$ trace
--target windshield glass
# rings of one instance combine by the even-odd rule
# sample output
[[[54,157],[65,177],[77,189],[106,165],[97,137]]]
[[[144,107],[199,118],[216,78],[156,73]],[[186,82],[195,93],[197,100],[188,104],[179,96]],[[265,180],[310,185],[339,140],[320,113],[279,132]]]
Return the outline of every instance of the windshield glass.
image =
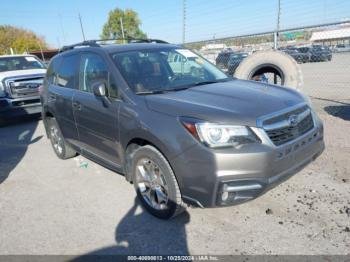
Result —
[[[15,56],[16,57],[0,57],[0,72],[9,71],[21,70],[34,69],[43,69],[45,68],[44,64],[43,64],[34,57],[32,56],[23,56],[19,57]]]
[[[133,51],[112,54],[112,58],[115,64],[133,91],[137,93],[141,93],[161,91],[169,91],[194,86],[203,83],[209,83],[229,80],[230,78],[206,60],[195,53],[187,49],[178,49],[173,48],[169,49],[164,49]]]

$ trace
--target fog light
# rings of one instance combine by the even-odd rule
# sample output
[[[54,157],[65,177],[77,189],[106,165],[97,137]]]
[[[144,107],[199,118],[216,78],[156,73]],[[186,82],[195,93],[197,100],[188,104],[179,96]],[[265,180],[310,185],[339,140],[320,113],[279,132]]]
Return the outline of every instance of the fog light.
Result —
[[[227,192],[222,192],[221,197],[221,199],[223,202],[227,200],[229,195],[229,193]]]

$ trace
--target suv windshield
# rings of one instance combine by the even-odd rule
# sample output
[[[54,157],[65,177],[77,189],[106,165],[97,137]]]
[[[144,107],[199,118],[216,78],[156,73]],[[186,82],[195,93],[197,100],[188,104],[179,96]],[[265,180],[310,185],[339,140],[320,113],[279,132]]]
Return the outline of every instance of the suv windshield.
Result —
[[[21,70],[34,69],[44,69],[45,67],[43,63],[42,63],[34,57],[32,56],[16,56],[12,57],[0,57],[0,72],[9,71]]]
[[[213,83],[223,81],[227,81],[231,79],[221,71],[202,57],[187,49],[181,49],[172,48],[168,49],[144,50],[116,53],[112,54],[112,58],[115,64],[133,91],[139,94],[173,91],[203,84]]]

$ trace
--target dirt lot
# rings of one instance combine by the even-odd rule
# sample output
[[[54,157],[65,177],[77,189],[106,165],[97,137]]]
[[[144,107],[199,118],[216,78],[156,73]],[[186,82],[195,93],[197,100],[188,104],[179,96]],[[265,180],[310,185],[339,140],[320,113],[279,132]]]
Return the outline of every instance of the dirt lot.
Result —
[[[78,255],[90,253],[147,254],[316,254],[350,254],[350,141],[349,136],[350,122],[327,114],[323,112],[327,148],[323,155],[304,170],[283,184],[256,200],[239,206],[216,209],[201,209],[189,208],[185,214],[170,221],[160,221],[142,210],[135,198],[133,187],[126,182],[123,177],[80,157],[64,161],[57,159],[44,133],[42,122],[32,121],[0,129],[0,254],[71,254]]]

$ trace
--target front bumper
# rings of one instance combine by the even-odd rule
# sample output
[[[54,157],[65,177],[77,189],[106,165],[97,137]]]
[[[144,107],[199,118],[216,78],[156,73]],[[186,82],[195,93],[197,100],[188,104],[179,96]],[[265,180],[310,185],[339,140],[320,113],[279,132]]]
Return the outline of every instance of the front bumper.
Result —
[[[323,125],[317,118],[315,127],[305,134],[295,140],[280,146],[275,146],[269,139],[264,131],[258,128],[253,129],[263,142],[261,144],[247,145],[239,149],[230,148],[213,150],[199,144],[192,147],[171,162],[180,184],[181,191],[185,202],[203,207],[209,207],[233,205],[241,203],[256,198],[284,181],[298,172],[321,154],[325,147],[323,139]],[[227,201],[222,201],[224,191],[224,197],[228,197]]]
[[[41,107],[40,98],[36,96],[34,97],[30,97],[13,99],[5,98],[0,98],[0,118],[3,120],[9,120],[12,118],[17,117],[34,114],[38,114],[41,113]]]

